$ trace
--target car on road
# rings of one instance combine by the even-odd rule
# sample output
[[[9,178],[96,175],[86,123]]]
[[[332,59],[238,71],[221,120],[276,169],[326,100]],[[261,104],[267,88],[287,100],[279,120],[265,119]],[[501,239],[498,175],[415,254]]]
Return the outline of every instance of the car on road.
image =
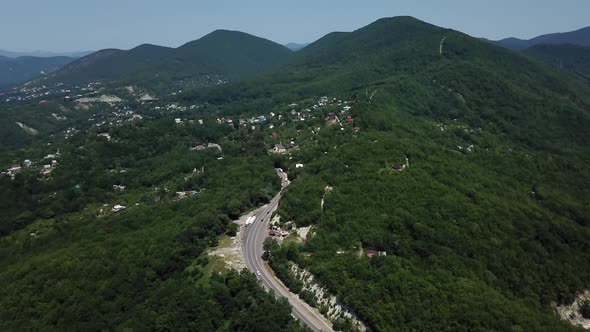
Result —
[[[256,272],[257,276],[261,276],[261,273],[258,269]]]

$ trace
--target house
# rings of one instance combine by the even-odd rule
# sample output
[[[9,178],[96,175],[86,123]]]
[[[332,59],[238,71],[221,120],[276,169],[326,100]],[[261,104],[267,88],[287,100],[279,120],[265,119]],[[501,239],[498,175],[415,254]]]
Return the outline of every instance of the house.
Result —
[[[384,251],[368,250],[367,249],[367,254],[366,254],[368,258],[371,258],[376,255],[382,257],[388,256],[386,255],[388,254]]]
[[[289,235],[289,232],[282,230],[279,228],[275,229],[270,229],[269,232],[269,236],[285,237]]]
[[[338,116],[334,113],[330,112],[326,118],[326,122],[327,121],[332,124],[338,123],[339,121]]]
[[[18,174],[22,172],[22,167],[20,166],[14,166],[8,169],[7,170],[7,175],[8,175],[12,178],[13,178]]]
[[[405,162],[406,163],[400,163],[398,162],[394,163],[392,167],[394,171],[396,171],[400,172],[404,170],[405,169],[410,166],[409,161],[409,160],[406,155]]]
[[[112,208],[112,212],[119,212],[125,210],[126,208],[125,206],[117,204],[118,205],[116,205]]]
[[[347,116],[346,120],[348,123],[352,123],[354,122],[354,118],[353,120],[352,116],[348,115],[350,116]]]
[[[110,141],[111,139],[111,137],[109,133],[101,133],[96,135],[98,136],[96,137],[103,137],[107,139],[107,141]]]
[[[284,145],[283,145],[279,143],[280,144],[275,144],[274,149],[275,152],[278,153],[285,153],[287,151]]]
[[[181,200],[187,197],[188,197],[188,192],[184,191],[180,191],[182,192],[176,192],[175,195],[174,200]]]
[[[52,165],[48,164],[46,164],[46,166],[45,164],[41,170],[41,174],[46,175],[50,174],[52,171],[53,170]]]
[[[303,168],[304,166],[304,164],[300,163],[298,163],[294,166],[296,166],[296,168]]]
[[[123,191],[124,191],[126,187],[122,185],[114,185],[112,186],[114,190]]]
[[[263,115],[262,115],[258,117],[259,122],[264,122],[266,121],[266,117]]]
[[[406,167],[406,165],[405,164],[397,163],[397,162],[393,164],[392,168],[396,171],[401,171],[405,169]]]

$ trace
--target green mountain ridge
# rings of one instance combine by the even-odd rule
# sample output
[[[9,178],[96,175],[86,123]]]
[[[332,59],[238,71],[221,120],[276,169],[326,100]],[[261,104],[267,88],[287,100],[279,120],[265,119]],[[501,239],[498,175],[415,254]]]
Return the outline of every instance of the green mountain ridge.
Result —
[[[101,80],[118,80],[146,82],[189,79],[196,78],[205,75],[220,75],[230,78],[238,78],[247,77],[260,73],[287,62],[290,58],[292,52],[285,47],[270,41],[241,32],[225,30],[217,30],[197,40],[185,44],[175,49],[153,45],[145,44],[127,51],[115,50],[103,50],[90,55],[79,60],[80,65],[74,64],[55,73],[51,79],[52,81],[79,82],[85,82]]]
[[[113,140],[102,139],[95,128],[63,142],[63,161],[53,175],[58,181],[24,183],[2,178],[7,237],[0,238],[1,283],[13,286],[1,291],[0,325],[7,329],[33,326],[40,329],[86,326],[93,330],[132,328],[173,330],[192,320],[202,330],[249,330],[258,325],[261,330],[288,329],[284,302],[273,326],[264,311],[277,303],[236,286],[253,284],[231,278],[228,286],[206,274],[210,266],[206,248],[230,228],[231,220],[269,198],[278,185],[273,167],[283,167],[293,182],[285,189],[277,212],[284,228],[313,226],[304,241],[267,242],[265,258],[284,284],[305,299],[309,294],[291,268],[293,263],[310,272],[316,281],[356,314],[371,331],[581,331],[558,317],[553,306],[571,304],[578,294],[590,288],[590,135],[590,85],[526,55],[408,17],[384,18],[355,31],[331,33],[295,53],[240,33],[220,31],[184,46],[138,69],[155,68],[143,74],[169,73],[170,80],[180,67],[194,74],[251,64],[257,76],[241,68],[238,76],[249,79],[233,80],[220,86],[194,89],[160,102],[203,106],[203,110],[184,113],[188,120],[206,119],[176,124],[176,114],[152,113],[155,119],[125,128],[106,128]],[[128,202],[125,214],[100,217],[96,212],[107,199]],[[274,49],[280,59],[258,58],[260,48],[244,49],[242,57],[231,57],[231,53],[255,42]],[[208,189],[192,200],[169,202],[175,190]],[[214,140],[224,149],[188,154],[188,146]],[[241,126],[237,120],[268,113],[267,124]],[[295,142],[285,155],[267,154],[275,143]],[[337,319],[335,330],[349,329],[346,319]],[[212,308],[216,320],[210,323],[202,312]],[[114,192],[112,185],[127,184],[127,192]],[[230,312],[229,322],[220,327],[224,311]],[[19,121],[16,108],[7,119]],[[368,249],[383,253],[368,258]],[[219,55],[222,63],[205,61]],[[232,126],[218,118],[234,118]],[[340,125],[326,120],[339,116]],[[39,240],[32,235],[42,225]]]
[[[23,56],[15,58],[4,57],[0,56],[0,87],[14,84],[23,83],[39,76],[43,72],[48,74],[60,68],[68,63],[72,62],[75,58],[66,57],[62,56],[45,58],[28,56]]]
[[[590,26],[569,32],[546,34],[526,40],[512,37],[496,41],[483,39],[491,43],[508,48],[513,50],[520,51],[533,46],[541,44],[572,44],[582,46],[590,46]]]
[[[478,40],[463,33],[433,26],[408,17],[383,19],[351,33],[332,33],[296,53],[292,63],[262,78],[184,94],[186,102],[206,101],[231,114],[328,95],[359,101],[350,114],[361,133],[322,128],[309,149],[293,155],[293,160],[306,166],[296,171],[279,209],[281,220],[289,220],[300,226],[313,225],[315,234],[302,245],[272,247],[272,268],[297,290],[289,265],[294,262],[311,271],[318,280],[351,307],[372,330],[576,330],[557,318],[550,303],[570,304],[578,293],[588,288],[590,217],[588,206],[590,175],[586,166],[589,162],[590,87],[552,68],[513,51]],[[387,252],[387,256],[369,260],[357,257],[359,247]],[[410,167],[397,174],[390,165],[408,158]],[[325,196],[326,185],[336,189]]]
[[[590,47],[586,47],[577,45],[569,44],[554,45],[546,44],[539,44],[521,51],[526,55],[553,66],[558,69],[564,71],[569,72],[577,76],[586,80],[590,80]]]

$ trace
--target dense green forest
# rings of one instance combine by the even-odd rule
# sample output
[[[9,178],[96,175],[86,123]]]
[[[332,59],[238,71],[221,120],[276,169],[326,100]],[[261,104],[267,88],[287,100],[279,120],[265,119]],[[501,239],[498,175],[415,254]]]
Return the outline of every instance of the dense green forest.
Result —
[[[523,331],[577,329],[558,318],[552,306],[571,303],[576,295],[590,287],[590,134],[590,85],[525,56],[448,29],[439,28],[408,17],[384,19],[351,33],[332,33],[301,50],[281,69],[255,79],[188,91],[164,98],[161,102],[203,106],[197,111],[179,114],[149,113],[145,121],[99,129],[78,123],[79,133],[46,146],[44,138],[13,138],[0,159],[6,166],[31,154],[36,161],[60,148],[59,166],[48,176],[40,176],[34,167],[12,178],[0,177],[0,259],[2,284],[0,320],[3,328],[115,330],[122,329],[268,330],[276,331],[301,329],[290,318],[288,304],[262,291],[251,274],[213,271],[205,252],[223,233],[232,233],[231,220],[270,199],[280,189],[274,166],[288,171],[292,184],[286,189],[277,212],[281,222],[313,227],[304,243],[267,241],[265,257],[275,272],[294,292],[313,303],[290,268],[293,263],[310,271],[321,284],[355,312],[370,330]],[[240,125],[238,119],[267,115],[269,122]],[[285,155],[267,153],[278,141],[290,147]],[[223,149],[189,150],[189,146],[215,142]],[[194,191],[196,195],[177,202],[176,191]],[[127,206],[123,212],[110,212],[115,203]],[[348,330],[347,322],[337,321],[336,329]],[[5,116],[15,122],[16,110],[8,110]],[[387,253],[368,258],[367,250]],[[336,113],[342,121],[329,123]],[[50,122],[43,132],[51,133]],[[180,115],[184,124],[174,123]]]
[[[563,71],[569,72],[578,77],[585,80],[590,81],[590,47],[567,44],[561,45],[553,45],[541,44],[523,50],[523,53],[533,58],[551,65]]]
[[[296,179],[286,192],[278,212],[284,221],[294,221],[299,226],[314,225],[315,233],[303,246],[283,246],[270,253],[270,262],[279,276],[297,292],[301,289],[287,265],[292,261],[308,269],[375,330],[564,330],[571,328],[553,313],[552,303],[571,303],[578,292],[588,288],[588,229],[590,212],[587,203],[590,199],[588,162],[589,86],[505,49],[495,47],[456,32],[425,25],[407,17],[379,21],[356,32],[331,34],[301,51],[302,61],[274,76],[206,91],[186,93],[187,100],[206,100],[236,112],[242,105],[259,105],[302,100],[310,96],[337,95],[360,100],[351,113],[361,133],[353,133],[351,126],[320,131],[305,148],[295,152],[286,164],[302,163],[307,165],[289,176]],[[387,252],[387,256],[368,259],[358,251],[370,249]],[[398,173],[391,166],[404,162],[407,156],[410,167]],[[321,210],[320,204],[326,185],[334,187]],[[301,130],[315,126],[298,125]]]
[[[588,183],[590,176],[585,168],[587,160],[557,155],[540,151],[535,152],[489,133],[468,133],[454,121],[449,124],[451,129],[443,132],[432,123],[397,110],[371,106],[362,110],[358,118],[365,131],[357,137],[337,130],[322,133],[317,142],[329,140],[330,146],[318,144],[315,151],[307,151],[293,157],[307,165],[287,191],[279,211],[282,218],[295,221],[299,226],[316,225],[316,233],[304,246],[286,247],[271,256],[285,264],[288,258],[307,268],[349,305],[375,330],[406,329],[428,330],[432,329],[469,330],[479,329],[510,330],[519,326],[524,330],[553,329],[566,329],[552,314],[550,302],[571,302],[575,293],[586,287],[590,271],[585,268],[587,262],[589,211],[584,203],[590,193],[577,183]],[[362,248],[387,252],[387,257],[367,258],[357,253]],[[388,119],[389,127],[383,130],[369,130],[376,119]],[[392,170],[393,163],[404,161],[407,155],[410,167],[398,173]],[[327,196],[322,210],[320,202],[326,185],[335,188]],[[456,147],[472,145],[473,152],[460,151]]]
[[[2,236],[0,243],[1,284],[11,286],[0,288],[0,323],[3,330],[33,329],[46,330],[116,330],[130,328],[137,330],[259,330],[270,331],[299,329],[290,316],[290,308],[286,301],[276,299],[258,286],[254,276],[246,272],[217,274],[209,269],[205,249],[215,244],[219,235],[225,233],[230,222],[246,210],[268,200],[278,188],[278,179],[274,173],[272,161],[261,148],[251,148],[256,143],[239,137],[225,138],[227,131],[209,120],[202,126],[176,125],[171,117],[122,128],[111,128],[111,141],[96,137],[93,131],[81,132],[60,144],[60,164],[50,176],[41,178],[32,170],[18,174],[13,181],[6,177],[2,178]],[[216,140],[224,150],[188,151],[191,144]],[[200,194],[181,201],[173,201],[174,191],[195,190]],[[117,203],[127,207],[124,211],[116,213],[109,211]],[[113,185],[125,185],[123,192],[113,190]]]

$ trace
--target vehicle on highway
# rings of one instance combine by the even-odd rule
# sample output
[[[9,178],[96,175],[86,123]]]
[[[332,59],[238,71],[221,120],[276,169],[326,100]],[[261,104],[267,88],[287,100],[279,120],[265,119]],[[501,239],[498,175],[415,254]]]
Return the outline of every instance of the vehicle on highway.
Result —
[[[259,275],[260,277],[261,273],[258,269],[256,273],[258,277]]]

